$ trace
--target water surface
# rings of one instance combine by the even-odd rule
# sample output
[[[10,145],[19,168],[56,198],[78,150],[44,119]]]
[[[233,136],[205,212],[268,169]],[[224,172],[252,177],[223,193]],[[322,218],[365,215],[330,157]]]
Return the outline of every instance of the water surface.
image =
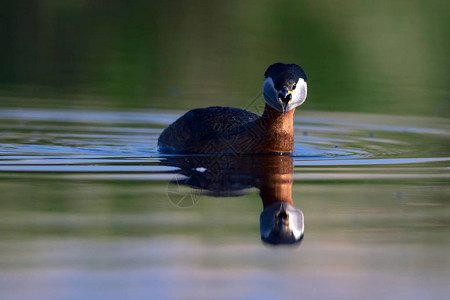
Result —
[[[257,188],[239,182],[226,193],[217,193],[177,184],[180,168],[169,164],[174,159],[193,160],[195,156],[163,155],[157,152],[157,138],[164,127],[181,115],[180,111],[132,111],[124,112],[81,110],[17,109],[0,109],[1,142],[0,147],[0,185],[2,193],[0,227],[0,278],[2,294],[7,299],[26,299],[35,295],[48,299],[76,299],[90,297],[98,299],[118,299],[130,294],[144,299],[150,294],[156,297],[178,299],[210,299],[212,292],[217,299],[260,299],[283,296],[291,298],[301,295],[307,298],[353,298],[359,294],[370,300],[386,296],[401,299],[444,299],[448,292],[448,201],[450,124],[447,120],[435,118],[408,118],[362,114],[313,112],[297,112],[295,120],[295,152],[293,156],[293,202],[305,215],[305,236],[299,247],[265,247],[259,237],[259,217],[262,207]],[[211,164],[199,170],[204,173]]]

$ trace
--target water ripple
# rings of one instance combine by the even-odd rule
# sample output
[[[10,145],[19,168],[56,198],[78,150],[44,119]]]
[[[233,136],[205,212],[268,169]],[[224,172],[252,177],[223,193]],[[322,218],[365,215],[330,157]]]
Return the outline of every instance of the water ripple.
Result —
[[[171,173],[176,169],[159,165],[168,157],[157,152],[157,139],[162,129],[180,116],[182,112],[171,111],[129,112],[27,109],[0,109],[0,128],[2,132],[0,143],[0,172],[23,172],[92,173],[117,176],[144,176],[150,174]],[[448,151],[450,143],[450,124],[447,120],[435,118],[412,118],[372,115],[307,112],[301,111],[295,119],[295,147],[294,160],[295,172],[299,173],[298,167],[314,166],[318,167],[331,166],[336,167],[351,166],[431,164],[449,163]]]

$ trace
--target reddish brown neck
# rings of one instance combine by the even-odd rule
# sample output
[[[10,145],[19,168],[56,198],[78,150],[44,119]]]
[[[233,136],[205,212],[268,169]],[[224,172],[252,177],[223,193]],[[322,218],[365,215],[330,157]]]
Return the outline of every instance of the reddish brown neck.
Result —
[[[266,104],[264,112],[260,119],[258,125],[262,127],[264,132],[263,136],[263,140],[261,144],[261,152],[280,152],[289,153],[294,151],[294,141],[293,118],[295,108],[285,113],[285,115]]]
[[[277,155],[265,155],[261,160],[261,171],[260,169],[261,179],[259,182],[260,195],[263,203],[264,208],[278,202],[286,202],[293,205],[292,197],[293,171],[293,156]]]
[[[293,205],[292,196],[292,174],[276,174],[278,175],[268,177],[266,184],[260,187],[260,194],[263,204],[264,208],[273,204],[277,202],[286,202]]]

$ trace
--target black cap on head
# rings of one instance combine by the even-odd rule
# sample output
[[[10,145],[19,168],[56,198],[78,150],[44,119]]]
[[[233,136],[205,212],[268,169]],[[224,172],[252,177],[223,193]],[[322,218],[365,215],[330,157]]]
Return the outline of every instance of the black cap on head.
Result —
[[[285,87],[291,90],[295,89],[295,85],[301,77],[307,83],[307,78],[305,73],[303,69],[299,66],[295,64],[290,64],[276,63],[269,66],[264,75],[266,79],[268,77],[272,78],[276,90],[280,90]]]

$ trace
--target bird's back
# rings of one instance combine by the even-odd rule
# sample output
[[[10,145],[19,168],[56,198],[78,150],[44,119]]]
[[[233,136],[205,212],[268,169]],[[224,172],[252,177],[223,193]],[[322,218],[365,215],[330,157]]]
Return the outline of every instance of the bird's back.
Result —
[[[259,116],[248,111],[236,108],[224,107],[210,107],[206,108],[195,109],[188,112],[173,123],[163,131],[158,140],[158,145],[161,152],[180,153],[203,153],[226,152],[228,148],[232,147],[230,139],[239,135],[240,129],[253,122],[259,118]]]

